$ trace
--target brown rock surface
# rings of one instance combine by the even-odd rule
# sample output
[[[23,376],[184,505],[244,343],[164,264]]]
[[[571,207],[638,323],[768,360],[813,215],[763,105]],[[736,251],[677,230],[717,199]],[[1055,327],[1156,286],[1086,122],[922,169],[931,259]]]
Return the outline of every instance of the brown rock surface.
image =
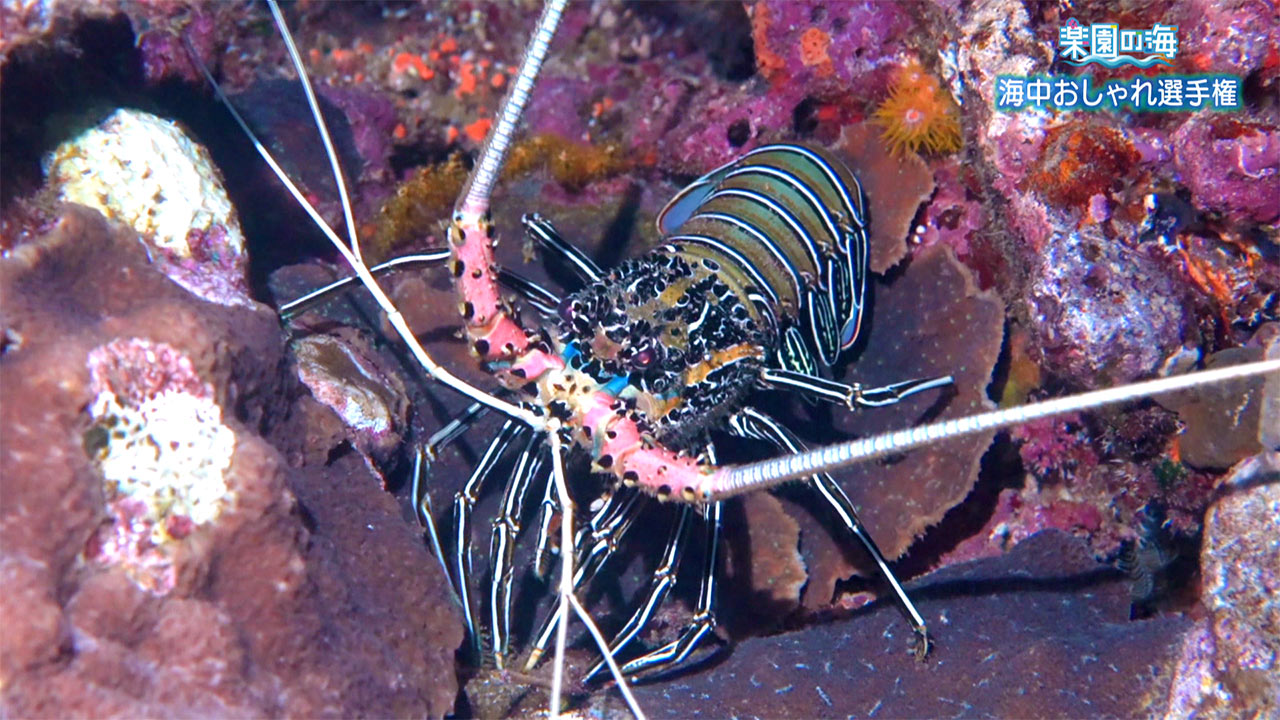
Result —
[[[0,708],[13,717],[224,715],[261,716],[444,715],[457,694],[452,653],[463,638],[448,584],[361,455],[329,451],[341,439],[329,430],[310,432],[303,424],[326,414],[295,382],[276,319],[266,308],[223,307],[198,300],[153,269],[136,239],[83,208],[68,207],[49,236],[14,249],[0,264],[1,322],[5,339],[0,365],[4,402],[0,407],[0,628]],[[113,522],[107,503],[119,490],[99,473],[86,432],[95,426],[88,410],[94,399],[88,358],[92,349],[123,344],[133,347],[167,347],[163,357],[184,357],[195,377],[210,387],[225,424],[234,434],[234,452],[226,471],[228,507],[213,519],[134,538],[140,549],[160,552],[173,569],[172,585],[141,585],[118,557],[103,554],[94,538]],[[148,365],[131,374],[165,384],[167,375]],[[307,448],[308,437],[331,447]]]
[[[938,640],[925,662],[917,662],[907,648],[910,631],[896,608],[887,602],[855,611],[850,618],[781,635],[743,640],[722,662],[703,673],[636,689],[637,698],[650,717],[763,717],[774,718],[859,717],[1131,717],[1161,714],[1181,638],[1190,621],[1170,616],[1144,621],[1129,621],[1129,590],[1122,574],[1096,563],[1084,544],[1059,531],[1048,531],[1029,538],[1005,556],[953,566],[931,575],[908,588]]]

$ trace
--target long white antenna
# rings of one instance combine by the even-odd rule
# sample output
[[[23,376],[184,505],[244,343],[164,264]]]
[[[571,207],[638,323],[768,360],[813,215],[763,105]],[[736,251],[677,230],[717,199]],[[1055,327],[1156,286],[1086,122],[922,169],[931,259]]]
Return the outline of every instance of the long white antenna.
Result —
[[[348,223],[354,250],[339,240],[336,234],[304,196],[249,127],[235,107],[231,104],[197,54],[192,51],[192,56],[221,100],[252,142],[255,148],[290,192],[300,203],[337,249],[387,315],[389,321],[407,345],[417,361],[432,377],[460,393],[504,414],[519,419],[532,427],[539,428],[543,426],[543,419],[526,410],[495,397],[465,382],[434,361],[417,340],[401,314],[378,284],[358,254],[359,244],[354,231],[354,223]],[[275,18],[282,36],[293,46],[291,36],[275,3],[271,0]],[[291,55],[302,84],[309,86],[309,77],[295,49]],[[337,163],[337,157],[330,144],[325,144],[332,163]],[[319,124],[324,125],[317,105],[313,104],[312,111]],[[336,175],[340,187],[345,187],[339,170]],[[314,94],[308,91],[308,97],[314,102]],[[351,206],[344,200],[348,213]],[[345,189],[341,195],[346,198]]]
[[[931,444],[939,441],[1012,426],[1047,417],[1085,410],[1194,387],[1280,371],[1280,360],[1264,360],[1084,393],[935,423],[827,446],[792,455],[724,468],[710,477],[699,496],[700,501],[712,501],[776,486],[787,481],[806,477]]]
[[[333,143],[310,80],[304,73],[302,59],[291,34],[283,31],[282,36],[294,66],[298,69],[302,86],[312,112],[330,163],[340,197],[351,248],[355,257],[363,262],[360,245],[357,239],[356,227],[348,191]],[[285,28],[285,20],[276,0],[267,0],[277,27]]]

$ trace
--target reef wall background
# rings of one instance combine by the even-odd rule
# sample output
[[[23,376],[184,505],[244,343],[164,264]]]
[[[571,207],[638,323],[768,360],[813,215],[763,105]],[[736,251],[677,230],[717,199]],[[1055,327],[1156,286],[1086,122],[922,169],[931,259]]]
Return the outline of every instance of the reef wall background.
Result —
[[[406,440],[423,439],[464,406],[420,380],[384,338],[378,312],[359,299],[306,314],[286,333],[272,308],[341,273],[339,262],[239,134],[190,59],[189,43],[332,223],[341,217],[327,167],[265,8],[251,3],[119,2],[8,2],[0,15],[0,447],[0,696],[8,714],[496,715],[546,706],[539,687],[513,700],[470,677],[453,659],[463,633],[448,583],[421,540],[408,503]],[[795,138],[838,149],[857,171],[871,202],[876,302],[868,342],[844,376],[865,383],[952,372],[959,379],[947,415],[1280,351],[1280,14],[1264,1],[972,2],[573,3],[567,12],[494,206],[502,261],[542,278],[517,241],[520,214],[537,210],[605,265],[653,242],[652,216],[683,183],[759,144]],[[1045,422],[840,476],[881,546],[909,577],[939,643],[926,665],[909,660],[901,617],[870,598],[864,561],[791,495],[753,497],[733,511],[747,530],[729,542],[722,632],[738,644],[701,671],[641,690],[651,715],[1001,715],[1275,713],[1280,642],[1278,380]],[[440,230],[536,18],[538,3],[299,3],[286,10],[335,127],[368,254],[376,259],[440,244]],[[994,77],[1065,71],[1053,48],[1067,18],[1135,27],[1174,23],[1183,39],[1174,72],[1229,72],[1245,79],[1240,113],[995,113]],[[434,354],[469,380],[491,387],[455,334],[448,280],[426,273],[391,278],[391,292]],[[923,400],[878,413],[822,415],[781,398],[771,410],[811,421],[813,442],[909,425],[931,409]],[[481,444],[449,449],[433,468],[432,502],[447,509]],[[621,576],[628,591],[652,568],[642,544]],[[122,106],[174,121],[185,142],[160,123],[113,115]],[[686,596],[653,635],[678,629],[690,611]],[[931,131],[912,140],[907,112],[922,113]],[[596,611],[620,623],[616,598],[598,597]],[[607,692],[578,700],[613,708]]]

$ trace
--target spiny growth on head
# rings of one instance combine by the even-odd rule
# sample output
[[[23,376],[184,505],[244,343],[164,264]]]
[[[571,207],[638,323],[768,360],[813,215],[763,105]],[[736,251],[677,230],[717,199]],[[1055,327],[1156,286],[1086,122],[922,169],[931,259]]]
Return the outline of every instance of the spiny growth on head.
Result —
[[[892,78],[889,97],[874,114],[874,121],[884,128],[883,137],[894,153],[926,151],[941,154],[957,151],[963,146],[958,108],[948,92],[941,87],[937,78],[927,72],[916,58],[912,58],[896,70]]]
[[[689,258],[670,252],[655,252],[622,264],[606,277],[565,300],[560,309],[560,338],[571,366],[587,374],[638,412],[641,424],[661,441],[683,447],[701,430],[715,423],[749,391],[760,368],[764,348],[772,341],[755,324],[745,306],[727,284],[717,277],[718,266],[713,260]]]

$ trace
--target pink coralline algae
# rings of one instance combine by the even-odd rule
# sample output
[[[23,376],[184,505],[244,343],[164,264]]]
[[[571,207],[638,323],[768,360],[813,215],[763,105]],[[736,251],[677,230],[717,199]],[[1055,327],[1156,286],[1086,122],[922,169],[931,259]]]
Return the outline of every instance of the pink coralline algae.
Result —
[[[1093,384],[1134,380],[1151,370],[1182,344],[1187,311],[1182,302],[1183,291],[1160,263],[1135,249],[1102,237],[1093,225],[1077,231],[1054,235],[1037,261],[1027,302],[1040,337],[1044,361],[1052,371]]]
[[[1207,209],[1239,216],[1261,223],[1273,222],[1280,218],[1280,132],[1274,124],[1243,122],[1233,117],[1199,114],[1185,122],[1173,135],[1175,165],[1182,180],[1192,191],[1197,204]]]

